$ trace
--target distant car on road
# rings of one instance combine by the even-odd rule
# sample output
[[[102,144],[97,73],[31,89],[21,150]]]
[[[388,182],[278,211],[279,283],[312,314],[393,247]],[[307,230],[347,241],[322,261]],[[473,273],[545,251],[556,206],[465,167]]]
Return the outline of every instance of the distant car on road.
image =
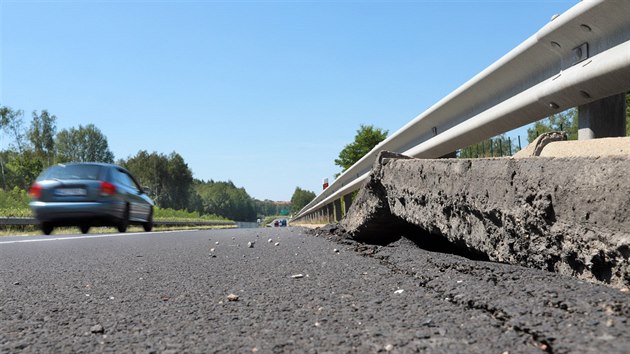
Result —
[[[88,233],[91,226],[116,226],[119,232],[125,232],[130,224],[141,224],[146,232],[151,231],[153,227],[153,213],[154,203],[146,194],[131,174],[125,169],[117,165],[101,163],[71,163],[52,166],[41,173],[29,190],[29,194],[32,200],[29,205],[44,234],[49,235],[57,226],[78,226],[83,234]]]
[[[276,219],[271,223],[267,225],[269,226],[273,225],[273,227],[286,227],[287,225],[287,220],[285,219]]]

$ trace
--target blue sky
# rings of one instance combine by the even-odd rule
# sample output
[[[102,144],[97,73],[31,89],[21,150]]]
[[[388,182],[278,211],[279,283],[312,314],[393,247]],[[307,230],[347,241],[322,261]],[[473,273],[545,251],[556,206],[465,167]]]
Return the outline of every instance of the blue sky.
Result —
[[[142,150],[182,154],[197,179],[230,180],[257,199],[289,200],[296,186],[320,193],[322,177],[331,177],[341,169],[333,163],[344,145],[351,142],[360,124],[372,124],[392,133],[525,40],[548,22],[552,15],[566,11],[578,1],[202,1],[26,1],[0,0],[0,104],[25,111],[25,123],[29,124],[32,111],[46,109],[57,116],[58,130],[92,122],[106,135],[115,158],[127,158]],[[525,128],[509,134],[526,140]]]

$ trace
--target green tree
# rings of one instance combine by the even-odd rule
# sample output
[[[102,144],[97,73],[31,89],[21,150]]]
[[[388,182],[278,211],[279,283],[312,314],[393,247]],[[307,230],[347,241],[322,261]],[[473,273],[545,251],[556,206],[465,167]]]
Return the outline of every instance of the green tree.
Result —
[[[155,152],[149,153],[143,150],[138,152],[135,156],[129,158],[125,161],[119,161],[119,164],[129,170],[139,181],[139,183],[148,189],[147,191],[158,205],[163,208],[168,208],[180,210],[185,209],[192,211],[194,210],[199,211],[200,202],[196,199],[193,187],[193,181],[192,172],[181,155],[173,151],[169,156]]]
[[[175,152],[173,152],[168,156],[166,165],[167,169],[166,174],[166,202],[169,208],[178,209],[184,209],[189,208],[189,201],[191,193],[193,192],[192,187],[193,178],[191,169],[187,165],[182,156]]]
[[[345,146],[343,150],[339,154],[339,158],[334,161],[336,165],[342,167],[342,173],[363,157],[387,137],[388,131],[377,128],[371,125],[361,125],[356,134],[353,142]]]
[[[264,219],[267,216],[274,216],[281,215],[287,209],[287,205],[283,203],[278,203],[274,201],[268,199],[261,201],[262,200],[253,199],[254,207],[258,218]]]
[[[23,110],[14,110],[9,107],[4,106],[0,108],[0,124],[2,125],[2,129],[11,137],[12,137],[14,145],[11,144],[15,150],[16,148],[18,152],[22,152],[26,147],[24,127],[23,118]]]
[[[555,114],[547,118],[541,120],[534,123],[534,127],[528,128],[528,142],[530,143],[543,133],[554,131],[563,131],[567,132],[568,138],[570,140],[577,140],[578,126],[578,112],[577,108],[572,108],[563,112]]]
[[[293,214],[298,212],[315,198],[316,194],[312,191],[304,190],[298,187],[296,187],[291,199],[291,210]]]
[[[113,163],[114,157],[108,146],[108,142],[106,137],[94,124],[89,124],[84,127],[80,125],[76,128],[64,129],[59,132],[56,137],[55,144],[57,151],[58,162],[98,162]]]
[[[237,188],[231,181],[225,182],[215,182],[211,180],[207,182],[199,181],[195,182],[195,188],[202,202],[203,208],[203,213],[219,215],[231,220],[242,221],[255,221],[257,216],[253,200],[247,193],[244,188]]]
[[[27,136],[34,151],[35,156],[42,160],[43,166],[49,166],[54,163],[56,126],[56,116],[48,114],[47,110],[42,110],[39,116],[35,110],[32,114],[33,118]]]
[[[147,192],[153,199],[158,206],[166,208],[165,203],[168,203],[165,191],[163,190],[167,188],[167,168],[168,160],[165,155],[154,152],[149,154],[146,150],[141,150],[136,155],[125,160],[118,161],[118,164],[129,170],[143,187],[147,189]]]
[[[22,189],[28,189],[43,169],[42,161],[34,155],[33,150],[25,150],[21,153],[14,151],[8,152],[7,161],[3,167],[3,171],[6,176],[6,190],[9,190],[15,187]]]
[[[25,133],[23,121],[23,111],[19,110],[14,110],[10,107],[0,106],[0,123],[2,130],[13,140],[9,144],[10,148],[0,154],[0,177],[2,181],[1,185],[4,190],[10,190],[16,187],[23,189],[28,188],[42,169],[41,161],[33,153],[25,139]]]

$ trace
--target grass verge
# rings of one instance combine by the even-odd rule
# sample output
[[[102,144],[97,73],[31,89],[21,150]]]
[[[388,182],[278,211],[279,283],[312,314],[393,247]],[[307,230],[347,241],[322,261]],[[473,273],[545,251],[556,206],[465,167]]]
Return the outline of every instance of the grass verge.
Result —
[[[30,236],[43,235],[42,231],[35,226],[26,226],[24,227],[7,227],[0,230],[0,237],[7,236]],[[163,231],[197,230],[234,228],[236,226],[224,225],[211,225],[209,226],[157,226],[152,229],[156,232]],[[60,228],[56,228],[50,236],[61,235],[77,235],[81,233],[78,227],[62,227]],[[90,229],[89,234],[103,234],[118,233],[117,229],[112,227],[94,227]],[[144,231],[141,226],[130,226],[127,231],[127,233],[143,233]]]

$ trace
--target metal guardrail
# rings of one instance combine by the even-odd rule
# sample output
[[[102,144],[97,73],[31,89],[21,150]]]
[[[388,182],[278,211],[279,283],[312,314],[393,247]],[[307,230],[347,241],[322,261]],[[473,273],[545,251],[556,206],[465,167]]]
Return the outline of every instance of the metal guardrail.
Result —
[[[154,226],[233,226],[237,227],[237,223],[230,221],[170,221],[154,220]],[[39,224],[36,219],[32,218],[5,217],[0,219],[0,226],[35,226]]]
[[[378,153],[385,150],[420,158],[437,158],[480,141],[536,121],[562,111],[630,90],[630,0],[590,0],[580,2],[563,14],[555,18],[536,33],[500,59],[411,121],[378,145],[371,151],[337,178],[333,183],[295,216],[294,221],[321,209],[348,194],[358,189],[367,178]]]

